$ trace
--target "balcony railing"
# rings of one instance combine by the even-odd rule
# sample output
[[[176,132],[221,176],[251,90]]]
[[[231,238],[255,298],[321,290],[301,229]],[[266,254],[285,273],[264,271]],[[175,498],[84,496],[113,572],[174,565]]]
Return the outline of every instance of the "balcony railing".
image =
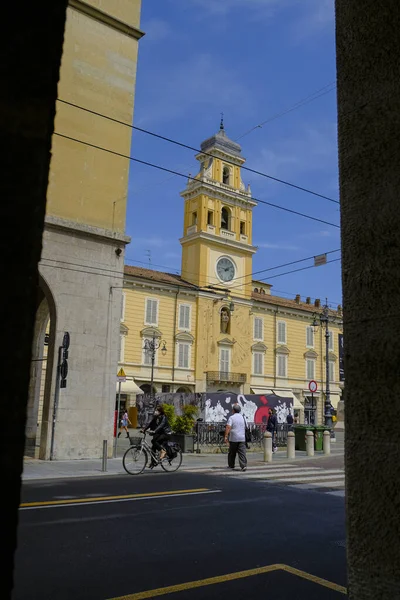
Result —
[[[210,370],[206,375],[207,382],[213,382],[236,383],[246,383],[246,374],[242,373],[238,373],[219,371],[215,372]]]

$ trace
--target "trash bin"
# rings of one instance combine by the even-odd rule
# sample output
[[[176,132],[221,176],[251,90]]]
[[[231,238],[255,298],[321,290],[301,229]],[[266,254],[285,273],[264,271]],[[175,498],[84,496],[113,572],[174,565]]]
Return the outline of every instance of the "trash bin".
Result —
[[[307,430],[313,430],[313,426],[303,425],[295,425],[294,429],[295,437],[295,450],[299,450],[306,451],[306,434]]]
[[[314,450],[317,451],[322,451],[323,449],[323,441],[324,431],[326,430],[330,431],[330,428],[322,425],[318,425],[320,426],[313,426],[312,428],[314,435]]]

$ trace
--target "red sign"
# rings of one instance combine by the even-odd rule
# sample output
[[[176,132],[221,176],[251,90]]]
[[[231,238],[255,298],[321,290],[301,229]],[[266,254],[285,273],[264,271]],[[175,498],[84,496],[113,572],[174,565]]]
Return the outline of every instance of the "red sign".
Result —
[[[315,380],[311,380],[309,383],[308,387],[311,393],[315,393],[316,392],[318,388],[317,383]]]

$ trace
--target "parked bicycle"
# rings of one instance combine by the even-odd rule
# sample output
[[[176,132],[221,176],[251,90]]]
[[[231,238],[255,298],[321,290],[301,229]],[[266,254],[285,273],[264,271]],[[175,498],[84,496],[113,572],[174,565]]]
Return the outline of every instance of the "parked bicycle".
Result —
[[[154,452],[152,448],[146,440],[146,433],[143,438],[139,437],[130,437],[130,445],[124,454],[123,459],[123,465],[126,472],[132,475],[142,473],[148,465],[154,462],[156,466],[161,465],[164,471],[173,472],[178,470],[182,462],[182,452],[180,446],[174,442],[165,442],[165,449],[167,453],[165,457],[161,459],[159,451]]]

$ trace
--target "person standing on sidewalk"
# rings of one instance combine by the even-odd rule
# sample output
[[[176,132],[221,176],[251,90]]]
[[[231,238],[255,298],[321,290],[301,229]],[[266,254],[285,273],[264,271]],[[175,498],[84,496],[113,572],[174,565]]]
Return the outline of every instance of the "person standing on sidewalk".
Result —
[[[234,469],[235,465],[236,454],[238,454],[239,464],[242,471],[245,471],[247,467],[246,446],[245,426],[245,419],[241,414],[240,416],[241,408],[239,404],[234,404],[232,408],[233,413],[228,420],[225,432],[225,443],[229,442],[228,465],[229,468]]]
[[[267,431],[271,433],[272,437],[272,443],[273,451],[275,452],[277,448],[276,438],[277,434],[277,418],[275,413],[276,412],[271,409],[269,411],[269,416],[267,426]]]

